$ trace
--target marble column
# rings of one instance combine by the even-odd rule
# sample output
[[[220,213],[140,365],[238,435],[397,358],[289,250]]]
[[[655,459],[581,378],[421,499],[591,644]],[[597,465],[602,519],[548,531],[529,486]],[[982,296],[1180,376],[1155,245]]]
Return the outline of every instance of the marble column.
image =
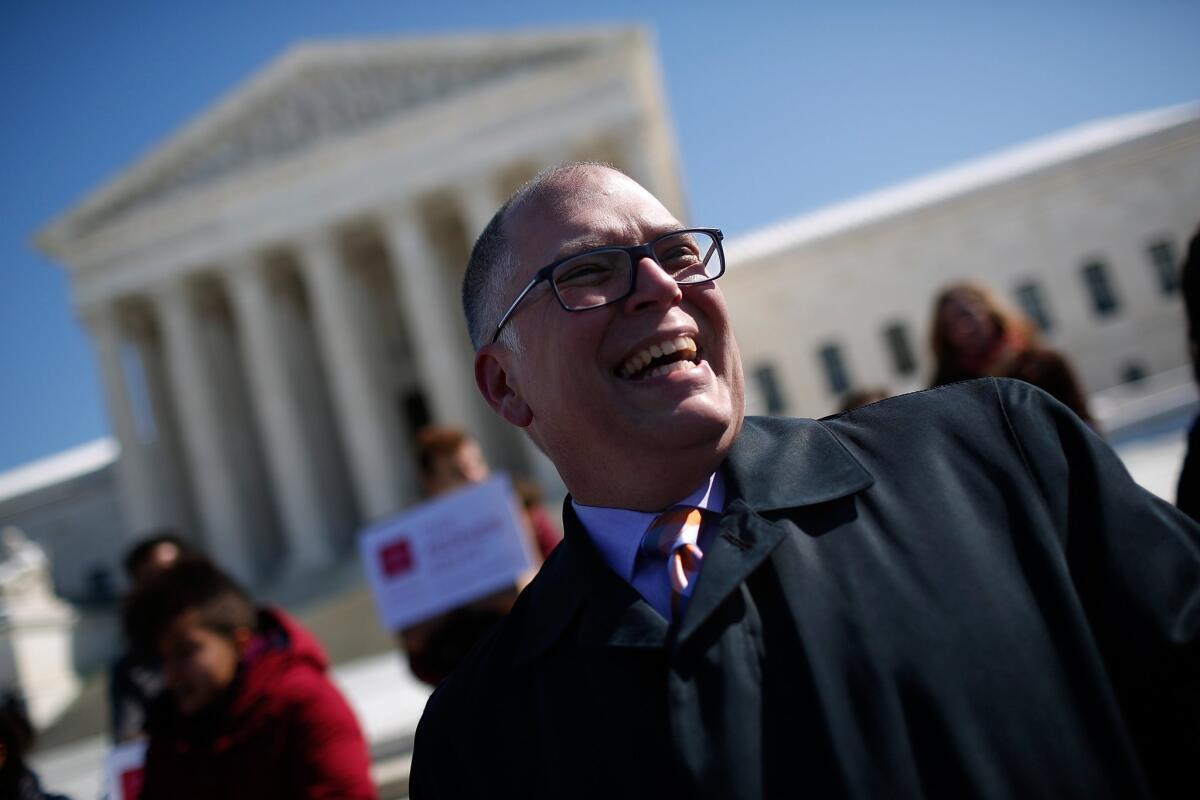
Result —
[[[670,146],[665,144],[666,133],[657,129],[658,124],[650,120],[638,120],[616,138],[620,152],[630,175],[652,194],[679,219],[686,223],[697,224],[695,220],[690,220],[690,212],[685,197],[678,192],[678,182],[672,175],[674,156]],[[710,224],[705,220],[698,224]]]
[[[122,348],[125,342],[116,310],[112,304],[102,303],[83,310],[82,316],[91,333],[100,367],[106,403],[114,434],[120,446],[117,468],[121,490],[121,502],[130,541],[153,530],[172,527],[175,520],[157,481],[154,460],[139,434],[130,392],[122,362]]]
[[[232,260],[227,266],[226,276],[240,337],[241,352],[255,414],[266,450],[266,459],[283,527],[289,569],[301,570],[327,564],[331,556],[330,521],[322,502],[323,494],[314,455],[311,451],[297,392],[290,382],[287,356],[277,318],[276,299],[271,292],[263,265],[255,258],[249,255]]]
[[[642,125],[635,125],[631,130],[617,135],[615,141],[625,168],[630,176],[652,194],[658,196],[660,182],[654,168],[648,131],[644,130]],[[670,202],[665,197],[661,202]]]
[[[405,453],[399,451],[398,411],[389,406],[368,358],[370,352],[363,324],[364,309],[357,303],[350,276],[330,235],[314,233],[295,243],[298,261],[311,298],[319,347],[331,389],[338,429],[343,441],[360,510],[366,522],[397,512],[416,491],[416,479]]]
[[[541,149],[533,161],[537,166],[537,174],[544,170],[571,162],[581,160],[580,156],[574,152],[572,143],[566,142],[560,142],[552,146],[548,146]],[[583,161],[588,157],[584,156]]]
[[[184,280],[176,279],[158,287],[155,297],[161,322],[172,394],[177,407],[190,476],[193,483],[206,543],[211,555],[220,565],[245,582],[251,582],[257,572],[250,538],[255,534],[250,513],[240,493],[237,468],[223,428],[218,386],[209,373],[207,359],[194,306]]]
[[[482,180],[474,183],[459,185],[455,191],[455,196],[462,213],[468,251],[473,247],[476,240],[499,209],[506,198],[500,196],[498,189],[491,183]]]
[[[485,429],[482,413],[485,409],[474,385],[473,371],[460,312],[450,304],[451,294],[446,284],[436,252],[415,209],[407,206],[391,208],[381,220],[400,306],[413,344],[413,353],[422,386],[428,398],[432,418],[438,423],[462,426],[478,438]]]
[[[199,536],[201,527],[198,521],[187,475],[181,436],[174,405],[171,399],[167,369],[157,324],[144,324],[142,330],[133,334],[152,417],[154,440],[148,447],[153,451],[155,468],[159,484],[164,487],[163,496],[170,507],[170,516],[175,522],[173,527],[186,536]]]

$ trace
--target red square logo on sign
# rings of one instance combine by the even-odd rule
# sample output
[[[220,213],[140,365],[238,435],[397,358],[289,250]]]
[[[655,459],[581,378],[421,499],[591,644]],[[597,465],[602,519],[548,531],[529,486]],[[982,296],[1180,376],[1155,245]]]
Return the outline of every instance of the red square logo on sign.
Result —
[[[144,781],[144,769],[140,767],[126,771],[121,774],[121,784],[122,800],[135,800],[140,797]]]
[[[410,571],[413,567],[413,560],[409,540],[399,540],[389,544],[380,550],[379,554],[382,570],[385,577],[393,578]]]

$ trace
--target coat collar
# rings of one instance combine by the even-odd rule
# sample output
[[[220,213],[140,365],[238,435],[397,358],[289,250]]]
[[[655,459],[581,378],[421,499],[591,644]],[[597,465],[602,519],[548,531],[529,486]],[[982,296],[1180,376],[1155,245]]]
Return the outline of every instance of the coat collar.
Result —
[[[814,420],[762,417],[748,417],[725,462],[727,508],[740,499],[753,512],[772,511],[811,505],[851,495],[872,485],[873,477],[822,423]]]
[[[873,483],[873,477],[823,424],[814,420],[748,417],[723,466],[726,482],[726,510],[688,609],[673,637],[677,644],[687,639],[734,589],[767,558],[786,533],[785,527],[765,520],[758,514],[827,502],[862,491]],[[516,653],[517,664],[532,660],[556,643],[573,619],[580,614],[579,644],[583,646],[660,647],[668,642],[669,626],[629,584],[606,568],[567,498],[564,502],[564,541],[557,547],[523,595],[524,615]]]

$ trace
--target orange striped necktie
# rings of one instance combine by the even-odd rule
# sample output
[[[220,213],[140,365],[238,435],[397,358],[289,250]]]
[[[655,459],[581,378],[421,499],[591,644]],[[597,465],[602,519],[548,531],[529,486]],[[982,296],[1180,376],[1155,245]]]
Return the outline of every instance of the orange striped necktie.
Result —
[[[661,514],[652,522],[642,540],[641,548],[643,553],[652,557],[665,558],[671,590],[671,606],[673,615],[677,617],[684,601],[690,597],[700,570],[703,554],[698,545],[698,540],[703,519],[702,509],[686,506],[677,506]]]

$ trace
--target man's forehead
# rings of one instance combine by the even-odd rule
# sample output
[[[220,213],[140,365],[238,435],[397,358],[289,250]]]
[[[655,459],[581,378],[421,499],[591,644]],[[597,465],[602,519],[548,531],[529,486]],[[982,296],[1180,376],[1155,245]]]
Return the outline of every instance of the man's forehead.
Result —
[[[530,259],[547,263],[559,257],[605,245],[639,243],[643,235],[654,235],[680,227],[680,223],[651,195],[637,183],[617,172],[605,170],[558,181],[516,209],[509,221],[509,233],[523,261]],[[527,268],[537,268],[530,264],[522,264]]]

